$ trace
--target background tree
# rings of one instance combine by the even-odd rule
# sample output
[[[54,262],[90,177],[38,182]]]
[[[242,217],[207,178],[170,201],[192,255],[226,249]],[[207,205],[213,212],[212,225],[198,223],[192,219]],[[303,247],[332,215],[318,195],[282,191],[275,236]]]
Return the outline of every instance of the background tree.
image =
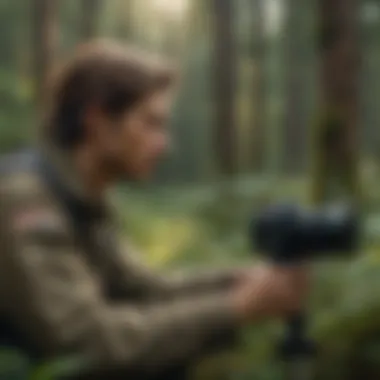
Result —
[[[33,28],[33,46],[34,50],[33,57],[33,67],[35,82],[35,95],[38,113],[41,114],[43,108],[46,103],[46,94],[48,83],[48,79],[57,53],[58,37],[58,26],[57,22],[58,12],[58,4],[57,0],[33,0],[31,3],[32,8]]]
[[[226,177],[230,177],[235,174],[237,170],[236,159],[236,118],[235,110],[236,74],[236,44],[234,28],[234,3],[230,0],[213,0],[214,42],[214,48],[213,65],[214,75],[213,79],[215,106],[215,152],[217,156],[218,166],[219,173]]]
[[[342,190],[351,197],[357,197],[359,180],[358,175],[358,143],[359,139],[358,128],[359,106],[359,80],[360,58],[358,26],[359,22],[359,0],[318,0],[319,22],[319,45],[321,57],[321,92],[320,119],[316,127],[314,139],[316,152],[313,197],[315,201],[320,201]]]
[[[99,29],[99,25],[100,13],[103,0],[80,0],[81,8],[81,14],[80,25],[81,35],[83,40],[87,40],[92,39],[97,36]]]
[[[299,174],[307,168],[307,156],[309,128],[308,112],[311,75],[310,74],[312,46],[310,32],[312,24],[310,15],[311,5],[312,1],[300,2],[296,0],[287,0],[285,15],[285,29],[283,41],[284,45],[284,60],[283,64],[284,76],[284,94],[283,129],[283,144],[284,148],[282,166],[282,171],[292,174]]]
[[[267,93],[266,78],[267,74],[266,67],[266,61],[267,43],[265,31],[265,23],[264,0],[252,0],[248,2],[251,7],[250,12],[251,16],[252,36],[252,40],[253,72],[251,118],[250,123],[250,129],[252,129],[252,142],[250,147],[252,160],[252,165],[253,169],[259,172],[263,172],[264,166],[266,138],[265,128],[266,128]]]
[[[362,60],[361,85],[361,95],[362,99],[360,121],[361,119],[362,126],[360,135],[363,149],[366,157],[379,163],[378,159],[380,156],[378,148],[380,144],[380,129],[375,127],[380,124],[380,109],[378,105],[378,100],[380,96],[380,82],[377,74],[380,66],[380,46],[378,42],[378,38],[380,30],[380,3],[372,0],[363,0],[361,3],[360,13],[361,25],[361,31],[360,46],[362,55],[366,58]]]

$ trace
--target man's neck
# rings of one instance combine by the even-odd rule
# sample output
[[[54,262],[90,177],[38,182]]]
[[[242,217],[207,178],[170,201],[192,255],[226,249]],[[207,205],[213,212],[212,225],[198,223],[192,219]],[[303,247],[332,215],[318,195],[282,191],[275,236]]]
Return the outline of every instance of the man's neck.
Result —
[[[76,167],[78,177],[81,178],[85,190],[92,198],[97,199],[102,198],[107,190],[107,188],[111,185],[112,179],[107,176],[104,169],[100,159],[90,148],[84,147],[74,153],[74,164]]]

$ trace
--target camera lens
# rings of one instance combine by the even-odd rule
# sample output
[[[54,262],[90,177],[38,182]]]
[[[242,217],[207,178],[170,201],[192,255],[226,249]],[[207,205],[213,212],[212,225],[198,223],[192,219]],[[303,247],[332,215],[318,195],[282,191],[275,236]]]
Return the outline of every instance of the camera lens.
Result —
[[[294,205],[280,205],[271,206],[260,213],[251,221],[249,234],[251,242],[255,248],[262,252],[270,255],[272,259],[279,261],[292,261],[314,256],[320,256],[326,254],[337,254],[353,252],[357,245],[359,238],[359,224],[358,217],[354,210],[348,206],[334,205],[315,210],[303,209]]]
[[[321,254],[328,253],[347,253],[355,250],[359,237],[359,227],[358,218],[354,210],[348,206],[338,205],[333,205],[320,210],[312,212],[300,212],[300,216],[298,224],[300,229],[299,238],[303,239],[303,245],[305,250]]]

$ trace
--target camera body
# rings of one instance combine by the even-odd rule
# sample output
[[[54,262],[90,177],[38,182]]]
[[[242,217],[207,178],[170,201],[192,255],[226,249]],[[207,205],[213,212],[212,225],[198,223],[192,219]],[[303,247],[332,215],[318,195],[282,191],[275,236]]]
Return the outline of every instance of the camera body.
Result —
[[[268,255],[270,259],[280,264],[294,263],[309,259],[313,259],[329,255],[348,255],[355,252],[358,246],[360,231],[358,214],[352,207],[344,205],[332,205],[314,209],[308,209],[292,204],[275,204],[259,212],[251,221],[249,234],[252,245],[263,254]]]
[[[275,264],[281,265],[296,264],[306,261],[328,256],[348,256],[355,253],[358,246],[360,235],[359,215],[352,207],[345,205],[333,205],[312,209],[308,209],[292,204],[276,204],[262,210],[253,217],[250,224],[249,235],[252,246]],[[317,343],[307,337],[306,315],[300,311],[289,319],[287,332],[283,340],[279,342],[278,351],[279,356],[287,365],[287,371],[289,378],[300,378],[300,374],[305,372],[305,364],[309,364],[306,375],[312,370],[313,358],[317,355],[318,349]]]

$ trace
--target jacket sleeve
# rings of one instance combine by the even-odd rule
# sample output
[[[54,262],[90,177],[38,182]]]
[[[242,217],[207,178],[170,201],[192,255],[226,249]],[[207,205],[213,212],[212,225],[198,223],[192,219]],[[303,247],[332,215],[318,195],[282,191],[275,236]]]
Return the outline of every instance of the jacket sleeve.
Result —
[[[236,267],[230,268],[197,269],[189,273],[178,271],[171,273],[160,273],[153,270],[147,265],[140,260],[141,255],[137,254],[136,249],[130,245],[124,246],[122,250],[118,240],[118,236],[113,232],[113,236],[107,239],[108,244],[104,246],[108,267],[113,281],[117,283],[117,287],[127,294],[131,293],[137,295],[141,298],[150,298],[151,300],[168,299],[174,300],[179,297],[212,294],[216,292],[226,292],[232,289],[235,284],[239,281],[241,275],[247,268]],[[113,247],[111,247],[109,242],[112,242]]]
[[[141,261],[133,249],[129,248],[128,250],[112,256],[115,261],[113,268],[113,275],[119,279],[119,286],[127,290],[134,288],[137,293],[145,294],[153,299],[174,299],[179,297],[206,294],[229,291],[236,284],[243,269],[241,268],[215,269],[201,269],[190,272],[178,271],[166,273],[159,273],[153,270]]]
[[[96,370],[103,368],[146,368],[150,371],[155,371],[195,357],[210,350],[220,349],[227,341],[226,337],[233,337],[238,323],[232,311],[228,292],[199,296],[171,302],[157,303],[154,307],[143,308],[128,304],[117,306],[109,302],[103,295],[102,281],[77,250],[67,229],[57,213],[46,207],[25,207],[25,203],[18,211],[10,208],[2,197],[0,211],[0,238],[2,246],[0,257],[1,306],[13,320],[18,329],[46,355],[53,353],[74,352],[86,358],[89,368]]]

